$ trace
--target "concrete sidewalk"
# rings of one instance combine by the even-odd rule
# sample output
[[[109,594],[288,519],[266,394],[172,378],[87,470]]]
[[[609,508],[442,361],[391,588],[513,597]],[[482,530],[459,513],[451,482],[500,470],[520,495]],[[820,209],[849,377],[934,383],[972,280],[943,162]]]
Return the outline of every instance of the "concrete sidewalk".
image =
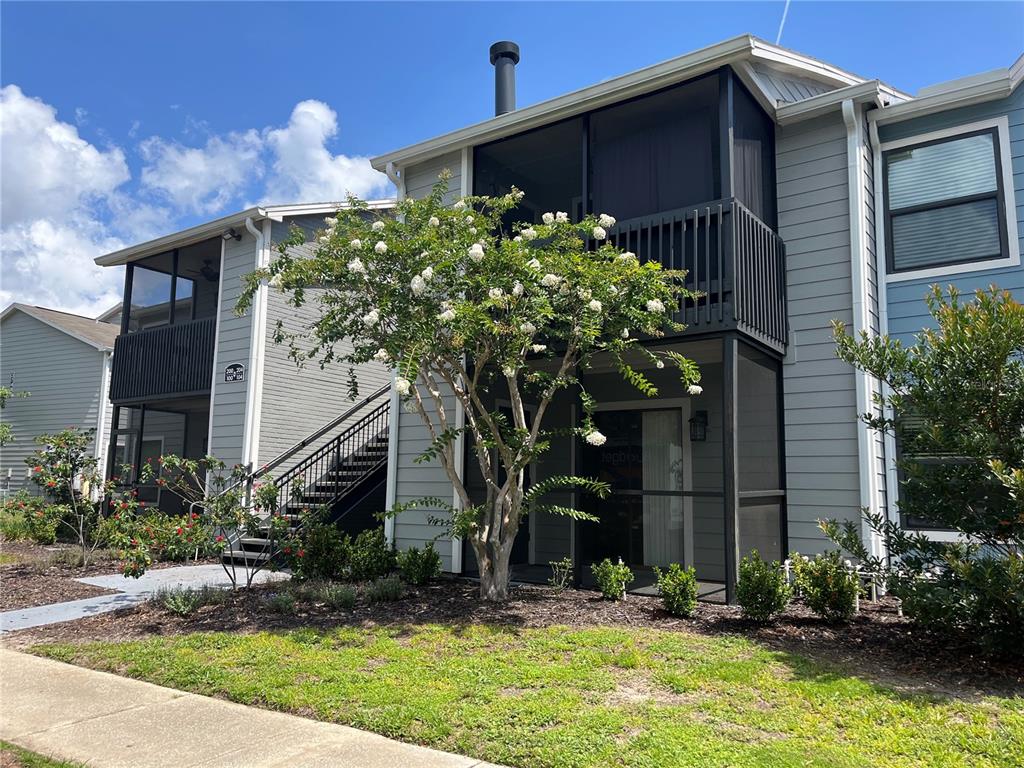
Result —
[[[187,693],[0,648],[0,738],[37,753],[87,764],[91,768],[185,768],[191,766],[210,768],[420,768],[495,768],[481,761],[411,745],[341,725],[330,724]]]
[[[183,587],[195,588],[205,586],[228,588],[232,585],[223,566],[216,564],[167,567],[149,570],[138,579],[126,578],[120,574],[79,578],[79,582],[118,591],[115,593],[66,602],[12,610],[0,614],[0,633],[74,620],[112,611],[138,604],[146,600],[159,589]],[[290,578],[284,573],[265,570],[256,574],[255,583]],[[244,574],[239,570],[239,578],[244,579]]]

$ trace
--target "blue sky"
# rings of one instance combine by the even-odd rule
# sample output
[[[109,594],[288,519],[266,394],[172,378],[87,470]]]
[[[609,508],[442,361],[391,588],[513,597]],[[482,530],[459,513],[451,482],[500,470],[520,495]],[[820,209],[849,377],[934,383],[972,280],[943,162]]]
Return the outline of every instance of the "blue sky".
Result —
[[[388,192],[386,183],[366,169],[366,157],[489,117],[492,107],[492,73],[486,49],[495,39],[516,39],[524,54],[518,70],[519,105],[536,102],[748,31],[774,42],[785,3],[111,3],[3,3],[0,7],[0,71],[4,88],[3,265],[0,304],[20,299],[89,313],[116,298],[117,274],[92,269],[91,258],[101,252],[183,227],[258,201],[337,197],[345,188],[370,197]],[[790,8],[781,44],[911,92],[940,81],[1009,65],[1024,49],[1024,3],[793,3]],[[55,265],[72,265],[58,283],[38,277]]]

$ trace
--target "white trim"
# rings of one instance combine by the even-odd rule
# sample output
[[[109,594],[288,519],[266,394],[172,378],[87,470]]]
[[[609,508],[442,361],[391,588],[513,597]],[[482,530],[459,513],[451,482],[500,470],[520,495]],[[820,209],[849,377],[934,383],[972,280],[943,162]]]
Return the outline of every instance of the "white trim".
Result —
[[[259,342],[257,349],[257,355],[252,365],[255,390],[254,410],[253,414],[252,455],[250,460],[253,466],[259,465],[259,452],[262,423],[262,412],[265,364],[267,343],[267,329],[270,298],[269,286],[265,292],[258,316],[257,338]],[[264,268],[270,265],[272,246],[272,220],[266,219],[262,222],[263,248],[259,257],[258,268]]]
[[[752,59],[766,60],[776,66],[787,67],[804,75],[820,79],[836,87],[862,83],[864,79],[820,61],[768,43],[745,34],[621,76],[445,134],[371,159],[371,165],[378,170],[384,170],[389,162],[403,166],[423,161],[468,145],[488,142],[685,81],[727,65]]]
[[[266,307],[268,302],[268,286],[261,283],[255,292],[251,307],[250,340],[246,389],[246,397],[241,464],[255,466],[258,461],[258,431],[259,427],[258,376],[265,340]],[[246,228],[255,240],[254,268],[265,266],[264,253],[270,253],[266,242],[267,235],[265,226],[257,229],[250,218],[245,221]]]
[[[876,238],[883,259],[885,282],[891,283],[925,279],[942,278],[982,271],[1021,266],[1020,251],[1016,220],[1017,214],[1008,119],[1006,115],[978,121],[881,143],[879,154],[899,148],[937,140],[953,138],[971,132],[995,128],[999,145],[1001,185],[1003,190],[1008,256],[963,264],[952,264],[896,273],[888,274],[885,252],[887,222],[883,215],[882,222],[883,228],[877,231]],[[877,182],[879,189],[884,190],[884,179],[879,176]],[[885,211],[884,199],[877,209]]]
[[[842,112],[847,132],[847,158],[852,297],[853,333],[858,338],[871,333],[867,271],[866,208],[864,197],[864,169],[863,165],[864,129],[862,109],[851,98],[842,103]],[[856,416],[856,428],[858,451],[859,499],[860,507],[874,512],[878,508],[877,478],[875,472],[874,442],[868,426],[859,416],[872,410],[871,391],[871,378],[867,372],[855,368]],[[878,556],[881,543],[870,527],[867,520],[862,518],[861,523],[862,542],[872,555]]]
[[[246,219],[282,221],[286,216],[331,213],[347,206],[347,202],[323,202],[260,207],[254,207],[151,240],[94,258],[96,265],[107,266],[126,264],[176,247],[180,248],[198,242],[220,236],[227,229],[244,226]],[[391,200],[376,200],[367,203],[370,208],[386,208],[394,206]]]
[[[472,147],[463,147],[461,154],[460,183],[460,197],[464,198],[470,195],[472,190]],[[463,538],[453,535],[451,539],[451,569],[453,573],[461,573],[463,569]],[[464,480],[464,460],[465,456],[464,441],[464,434],[460,431],[454,442],[455,462],[455,470],[458,477]],[[457,429],[461,430],[465,424],[465,415],[464,406],[461,400],[455,398],[454,422]],[[461,500],[457,491],[453,486],[453,508],[461,509]],[[531,529],[531,544],[532,542],[532,527]]]
[[[820,116],[841,108],[845,101],[851,100],[856,104],[866,103],[880,105],[883,101],[883,94],[889,98],[896,97],[896,93],[876,80],[859,83],[821,94],[790,104],[779,105],[776,111],[777,123],[783,126]]]
[[[213,454],[213,439],[216,386],[218,375],[218,367],[220,332],[222,317],[224,282],[224,271],[226,242],[221,240],[217,303],[214,342],[213,368],[209,403],[207,446],[207,453]]]
[[[106,460],[107,450],[108,434],[105,428],[108,421],[108,413],[112,415],[110,406],[109,393],[112,353],[104,351],[101,356],[100,399],[95,437],[94,453],[101,476],[106,478],[107,464]]]
[[[397,376],[397,370],[392,371],[389,413],[389,434],[385,510],[390,511],[396,503],[397,489],[397,478],[399,458],[399,422],[401,414],[401,401],[398,393],[394,385],[394,381]],[[388,515],[384,521],[384,531],[386,541],[390,547],[395,547],[395,529],[396,521],[394,516]],[[404,174],[398,175],[393,178],[389,172],[389,178],[396,184],[397,203],[405,199],[405,187]]]
[[[1024,78],[1024,54],[1009,67],[954,80],[920,90],[918,97],[903,103],[891,105],[869,116],[869,120],[882,124],[886,124],[1009,97]]]

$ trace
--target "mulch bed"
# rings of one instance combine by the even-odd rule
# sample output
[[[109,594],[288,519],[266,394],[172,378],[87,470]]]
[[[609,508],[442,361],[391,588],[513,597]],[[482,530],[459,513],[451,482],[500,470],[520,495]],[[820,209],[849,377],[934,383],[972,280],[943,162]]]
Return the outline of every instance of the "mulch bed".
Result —
[[[700,603],[693,618],[681,619],[665,614],[657,598],[633,595],[620,602],[603,601],[595,592],[569,590],[559,593],[547,587],[517,587],[505,605],[483,604],[478,599],[475,583],[447,579],[411,591],[399,602],[372,606],[361,597],[353,612],[333,611],[324,606],[300,603],[293,614],[273,613],[266,598],[281,586],[268,585],[236,593],[224,605],[204,607],[189,617],[176,617],[153,603],[60,625],[29,629],[4,636],[5,644],[18,648],[44,642],[116,641],[202,632],[233,632],[279,631],[300,628],[327,629],[340,626],[399,626],[429,623],[457,624],[487,623],[519,628],[555,626],[618,626],[688,632],[713,636],[743,636],[779,652],[803,654],[827,664],[839,665],[842,670],[904,691],[970,698],[985,695],[1024,695],[1024,659],[993,661],[979,657],[968,648],[923,633],[897,614],[893,601],[862,602],[862,609],[848,625],[828,625],[796,602],[776,624],[762,628],[743,619],[735,607]]]
[[[62,558],[76,552],[79,548],[66,544],[42,545],[25,542],[2,540],[0,544],[0,553],[18,558],[16,562],[0,566],[0,612],[63,602],[116,593],[118,591],[80,583],[79,578],[120,573],[119,563],[108,552],[97,550],[86,567],[72,565]],[[178,566],[186,563],[154,563],[153,568]]]

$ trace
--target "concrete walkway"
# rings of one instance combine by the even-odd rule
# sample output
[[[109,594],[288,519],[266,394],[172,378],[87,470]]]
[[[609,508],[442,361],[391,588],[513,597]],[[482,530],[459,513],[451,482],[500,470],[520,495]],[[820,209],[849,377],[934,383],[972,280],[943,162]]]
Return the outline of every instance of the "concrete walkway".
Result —
[[[86,763],[91,768],[185,768],[193,766],[208,768],[485,768],[487,763],[392,740],[352,728],[259,709],[166,688],[0,648],[0,738],[35,752],[61,759]]]
[[[149,570],[140,579],[126,578],[120,574],[80,578],[76,580],[83,583],[118,591],[118,593],[54,604],[14,610],[0,613],[0,633],[74,620],[131,606],[145,601],[155,592],[162,588],[214,586],[225,588],[230,587],[230,580],[220,564],[179,566]],[[278,572],[260,571],[256,576],[256,583],[280,579],[287,579],[289,575]],[[244,579],[244,572],[239,568],[238,579]]]

